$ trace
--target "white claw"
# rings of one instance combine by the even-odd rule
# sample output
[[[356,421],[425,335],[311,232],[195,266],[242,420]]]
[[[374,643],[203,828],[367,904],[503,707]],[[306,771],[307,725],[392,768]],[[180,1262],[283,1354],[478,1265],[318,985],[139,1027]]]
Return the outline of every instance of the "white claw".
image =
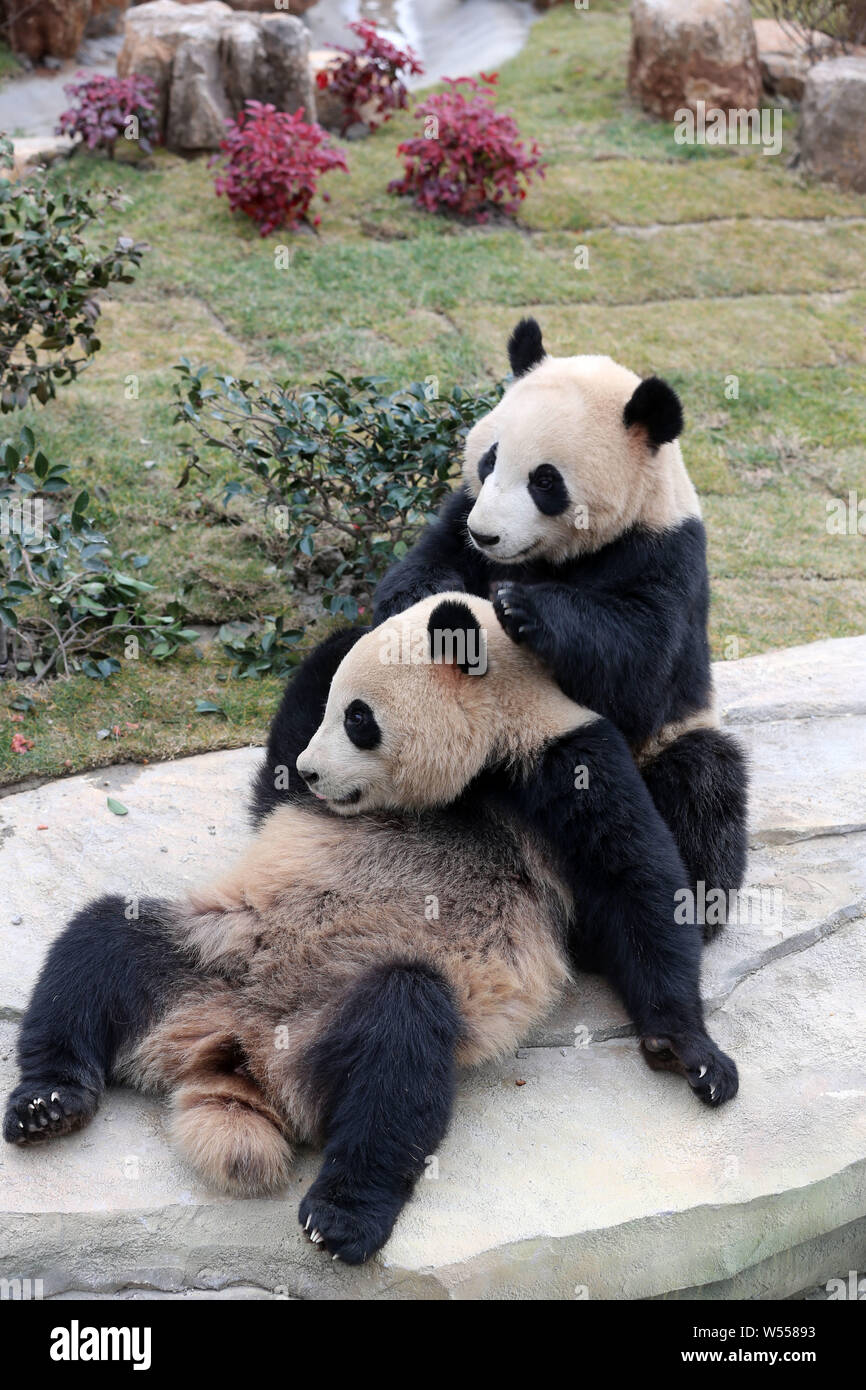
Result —
[[[51,1095],[50,1099],[53,1103],[59,1101],[59,1093],[55,1090]]]
[[[32,1112],[34,1110],[35,1106],[35,1101],[31,1103],[28,1103],[28,1110]]]
[[[716,1087],[711,1085],[710,1091],[711,1095],[711,1099],[715,1100],[716,1092]]]
[[[340,1260],[340,1258],[339,1254],[334,1254],[332,1257],[332,1261],[336,1261]]]
[[[309,1231],[310,1226],[312,1217],[309,1215],[305,1227],[305,1231]]]
[[[18,1124],[19,1129],[24,1129],[25,1127],[23,1123],[24,1122],[19,1121]]]
[[[699,1078],[701,1078],[705,1075],[707,1071],[707,1067],[704,1065],[699,1068]]]

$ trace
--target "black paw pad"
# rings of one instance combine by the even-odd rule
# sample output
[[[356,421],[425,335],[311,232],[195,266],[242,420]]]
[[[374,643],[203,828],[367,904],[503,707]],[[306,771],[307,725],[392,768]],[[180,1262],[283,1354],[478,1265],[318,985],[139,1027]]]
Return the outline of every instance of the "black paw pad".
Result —
[[[655,1070],[670,1070],[685,1077],[697,1096],[707,1105],[716,1107],[733,1098],[738,1092],[738,1072],[734,1061],[723,1053],[706,1034],[684,1037],[645,1037],[641,1039],[641,1050],[648,1065]]]
[[[530,646],[540,633],[540,624],[534,602],[526,585],[514,583],[506,583],[499,586],[493,598],[493,606],[498,620],[508,636],[517,644],[525,643]]]
[[[299,1221],[309,1239],[321,1249],[327,1250],[333,1258],[349,1264],[362,1264],[377,1252],[388,1240],[403,1201],[374,1192],[348,1191],[340,1184],[325,1183],[320,1189],[318,1181],[300,1203]]]
[[[37,1082],[27,1081],[18,1086],[9,1098],[4,1120],[3,1135],[6,1142],[21,1144],[37,1143],[50,1138],[62,1136],[82,1127],[91,1119],[97,1108],[97,1097],[90,1088],[54,1081]]]

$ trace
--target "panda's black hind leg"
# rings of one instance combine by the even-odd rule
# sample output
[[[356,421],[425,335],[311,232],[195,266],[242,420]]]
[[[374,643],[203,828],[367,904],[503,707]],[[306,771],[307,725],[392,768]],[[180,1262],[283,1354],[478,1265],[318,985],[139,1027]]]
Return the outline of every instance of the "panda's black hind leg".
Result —
[[[3,1131],[7,1143],[28,1144],[67,1134],[84,1126],[93,1117],[114,1063],[121,1050],[141,1034],[178,984],[188,977],[188,968],[165,932],[166,906],[157,901],[108,896],[91,902],[74,917],[50,948],[24,1016],[18,1040],[18,1057],[21,1079],[7,1101]]]
[[[727,921],[730,895],[742,886],[747,860],[747,810],[748,770],[745,757],[735,740],[719,729],[698,729],[684,735],[641,769],[655,806],[671,830],[694,888],[696,908],[703,914],[702,928],[705,941],[713,938]]]
[[[530,778],[515,785],[509,801],[557,856],[559,870],[575,895],[574,956],[602,970],[621,997],[635,1024],[645,1059],[652,1068],[676,1071],[686,1078],[699,1100],[714,1107],[734,1097],[738,1086],[737,1069],[707,1032],[700,993],[701,937],[695,923],[677,916],[678,896],[689,881],[672,833],[655,806],[622,734],[605,719],[592,720],[547,746]]]
[[[312,1095],[324,1098],[325,1146],[322,1170],[299,1206],[299,1221],[310,1239],[346,1263],[361,1264],[384,1245],[417,1180],[447,1131],[455,1088],[455,1052],[462,1025],[446,981],[424,963],[394,962],[374,967],[353,986],[343,1002],[331,1030],[316,1041],[307,1059],[307,1082]]]

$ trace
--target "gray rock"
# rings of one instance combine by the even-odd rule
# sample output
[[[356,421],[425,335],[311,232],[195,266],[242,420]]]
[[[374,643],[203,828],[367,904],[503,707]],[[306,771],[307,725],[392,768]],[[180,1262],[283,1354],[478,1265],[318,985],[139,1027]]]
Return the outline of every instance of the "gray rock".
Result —
[[[720,706],[754,758],[753,850],[747,880],[757,891],[705,955],[704,988],[712,1033],[740,1064],[741,1094],[720,1112],[705,1111],[677,1079],[646,1069],[619,1003],[599,980],[581,976],[570,996],[514,1057],[467,1074],[434,1175],[420,1184],[384,1252],[363,1270],[336,1265],[302,1239],[295,1217],[297,1202],[316,1171],[317,1155],[301,1154],[284,1198],[241,1202],[207,1192],[164,1141],[162,1106],[127,1092],[111,1091],[88,1130],[40,1149],[0,1151],[1,1277],[43,1278],[47,1296],[113,1292],[134,1284],[137,1296],[415,1299],[788,1298],[862,1263],[866,1242],[866,1084],[862,1067],[866,1039],[866,818],[847,764],[862,767],[864,638],[856,637],[716,666]],[[148,767],[120,766],[15,794],[0,801],[0,856],[8,923],[0,975],[0,1085],[13,1084],[14,1025],[47,945],[74,907],[100,891],[169,893],[223,867],[244,837],[244,798],[259,753],[249,748]],[[119,819],[105,807],[107,794],[120,796],[130,813]]]
[[[753,21],[764,88],[769,94],[784,97],[797,102],[801,100],[811,62],[831,56],[835,47],[834,40],[827,34],[800,26],[790,18],[783,24],[776,19],[758,18]]]
[[[173,0],[153,0],[130,11],[126,21],[124,45],[117,62],[120,76],[133,72],[146,75],[156,83],[161,132],[169,148],[187,150],[216,149],[225,134],[225,120],[238,115],[249,98],[270,103],[287,112],[303,108],[309,119],[315,119],[315,101],[307,30],[300,20],[286,14],[238,14],[220,0],[185,5]]]
[[[866,140],[866,56],[849,55],[826,60],[815,65],[808,74],[802,102],[799,143],[802,168],[823,180],[833,180],[844,188],[866,193]]]

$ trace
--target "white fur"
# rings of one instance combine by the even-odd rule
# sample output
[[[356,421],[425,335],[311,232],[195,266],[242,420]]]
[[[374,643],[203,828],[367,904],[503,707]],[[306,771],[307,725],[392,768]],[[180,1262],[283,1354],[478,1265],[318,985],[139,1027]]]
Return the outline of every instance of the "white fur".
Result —
[[[641,427],[625,428],[622,412],[641,378],[605,356],[576,356],[565,358],[548,357],[510,386],[500,403],[474,426],[466,440],[464,477],[476,500],[467,522],[472,531],[500,537],[495,546],[478,547],[490,559],[502,564],[543,557],[557,563],[607,543],[638,522],[652,529],[666,529],[701,513],[697,495],[687,475],[677,441],[652,452]],[[563,476],[571,501],[565,513],[551,518],[538,510],[528,490],[528,475],[543,462],[554,465]],[[482,484],[478,476],[478,461],[495,442],[498,450],[494,470]]]
[[[363,636],[346,655],[333,678],[322,723],[297,761],[298,771],[318,774],[313,788],[337,813],[351,814],[387,808],[416,809],[451,803],[493,756],[515,762],[531,757],[547,740],[598,718],[566,697],[537,657],[506,636],[489,601],[462,593],[432,595]],[[484,674],[465,673],[453,664],[430,662],[428,620],[439,604],[448,599],[468,605],[484,632]],[[372,710],[382,734],[376,749],[358,749],[345,733],[344,712],[354,700],[363,700]]]

